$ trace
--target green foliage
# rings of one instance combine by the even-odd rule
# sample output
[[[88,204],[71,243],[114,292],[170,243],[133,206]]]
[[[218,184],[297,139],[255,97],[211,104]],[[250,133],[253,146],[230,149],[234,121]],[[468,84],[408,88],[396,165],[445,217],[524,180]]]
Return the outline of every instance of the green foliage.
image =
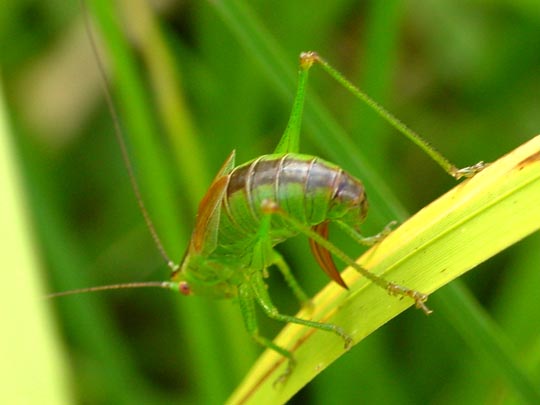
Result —
[[[382,2],[332,1],[314,8],[310,2],[245,2],[236,1],[182,2],[149,14],[144,1],[126,1],[125,9],[104,10],[109,2],[89,1],[92,11],[99,15],[107,49],[114,48],[112,82],[145,199],[169,253],[179,261],[191,230],[196,204],[225,157],[236,148],[238,163],[273,150],[287,123],[295,86],[297,57],[300,51],[315,50],[460,166],[494,160],[539,132],[538,61],[540,22],[535,2],[386,1]],[[169,276],[142,222],[114,138],[110,116],[102,101],[99,79],[77,1],[38,2],[9,0],[0,23],[1,63],[27,193],[50,291],[137,280],[163,280]],[[516,354],[512,359],[539,381],[539,366],[538,235],[533,235],[464,278],[475,298],[444,289],[430,297],[434,315],[429,318],[410,310],[355,347],[305,388],[298,397],[310,402],[477,403],[499,398],[517,401],[516,385],[493,364],[494,353],[483,352],[478,325],[490,320],[491,338],[506,342]],[[167,403],[183,401],[222,403],[254,363],[259,348],[247,338],[237,308],[230,302],[210,302],[201,297],[188,299],[159,291],[133,290],[43,301],[56,309],[77,397],[88,403]],[[392,219],[402,220],[454,186],[455,182],[418,150],[316,68],[311,73],[301,150],[333,161],[365,180],[371,205],[364,234],[374,234]],[[327,281],[308,253],[307,242],[300,237],[281,249],[308,292],[315,294]],[[284,313],[296,313],[297,307],[290,292],[277,276],[271,278],[270,294]],[[336,231],[331,239],[356,257],[362,251]],[[282,327],[261,317],[265,333],[272,335]],[[130,30],[130,34],[115,32],[115,24]],[[477,305],[487,317],[478,320]]]

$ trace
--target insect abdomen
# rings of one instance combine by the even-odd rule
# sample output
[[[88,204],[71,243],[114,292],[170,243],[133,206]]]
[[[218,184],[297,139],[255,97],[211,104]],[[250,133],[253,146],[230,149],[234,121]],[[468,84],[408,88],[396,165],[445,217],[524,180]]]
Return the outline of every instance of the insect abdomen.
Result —
[[[256,237],[260,222],[264,214],[261,209],[262,202],[266,199],[276,202],[281,209],[307,225],[315,225],[328,220],[341,220],[356,227],[363,221],[367,210],[367,203],[362,183],[335,165],[316,157],[298,154],[266,155],[238,167],[231,173],[226,195],[222,203],[219,243],[223,245],[236,245],[240,240],[245,241]],[[298,233],[279,218],[274,218],[270,232],[274,244]]]

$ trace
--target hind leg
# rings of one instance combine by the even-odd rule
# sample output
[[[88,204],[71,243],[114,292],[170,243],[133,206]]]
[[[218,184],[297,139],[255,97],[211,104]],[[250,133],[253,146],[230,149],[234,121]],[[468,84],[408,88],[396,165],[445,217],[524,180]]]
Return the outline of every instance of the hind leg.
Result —
[[[389,281],[371,272],[367,269],[361,266],[340,249],[312,229],[284,211],[273,201],[269,200],[265,200],[262,205],[262,210],[268,214],[279,216],[300,232],[307,236],[326,249],[345,263],[350,266],[377,285],[385,289],[391,294],[401,296],[408,297],[414,300],[417,308],[422,309],[424,313],[428,315],[432,312],[425,304],[427,300],[428,296],[423,293]]]

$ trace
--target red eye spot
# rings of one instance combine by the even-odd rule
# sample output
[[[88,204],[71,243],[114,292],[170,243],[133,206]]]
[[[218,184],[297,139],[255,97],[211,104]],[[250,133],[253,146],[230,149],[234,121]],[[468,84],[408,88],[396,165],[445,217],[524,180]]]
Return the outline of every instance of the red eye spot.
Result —
[[[188,283],[184,281],[179,283],[179,292],[184,295],[186,295],[186,296],[191,294],[191,289]]]

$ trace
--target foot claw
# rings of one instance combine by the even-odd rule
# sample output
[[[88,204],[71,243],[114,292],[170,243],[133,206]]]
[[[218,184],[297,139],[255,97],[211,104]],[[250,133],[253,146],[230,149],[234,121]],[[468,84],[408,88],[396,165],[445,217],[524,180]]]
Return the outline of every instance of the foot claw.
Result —
[[[413,290],[406,288],[394,283],[389,283],[387,289],[390,295],[396,295],[405,296],[409,297],[415,301],[415,307],[422,310],[426,315],[430,315],[433,311],[426,306],[425,303],[428,299],[428,295],[415,290]]]
[[[284,384],[292,373],[292,372],[296,365],[296,361],[292,358],[288,360],[288,364],[286,369],[284,373],[282,374],[274,381],[273,386],[276,389],[280,384]]]
[[[341,327],[335,327],[334,331],[344,340],[344,349],[346,350],[350,349],[350,348],[354,342],[352,337],[347,334]]]
[[[345,335],[343,338],[345,343],[344,344],[344,348],[345,350],[349,350],[352,346],[354,342],[353,343],[353,339],[349,336]]]
[[[464,177],[468,178],[472,177],[477,173],[481,171],[490,164],[480,161],[474,165],[458,169],[456,168],[451,175],[457,179]]]

